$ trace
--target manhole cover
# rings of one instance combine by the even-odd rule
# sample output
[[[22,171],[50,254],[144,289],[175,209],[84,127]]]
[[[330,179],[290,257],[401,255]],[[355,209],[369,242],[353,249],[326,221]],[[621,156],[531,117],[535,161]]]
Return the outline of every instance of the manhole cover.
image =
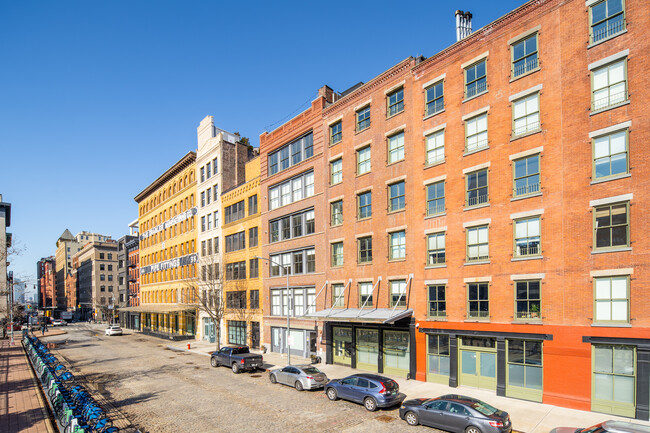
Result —
[[[261,375],[257,374],[253,374],[251,375],[250,376],[250,377],[255,378],[263,377]]]
[[[385,415],[381,415],[376,417],[377,420],[382,422],[387,423],[395,421],[395,418],[390,416]]]
[[[195,366],[194,369],[199,369],[202,367],[198,366]]]
[[[193,365],[193,362],[186,362],[186,365]]]

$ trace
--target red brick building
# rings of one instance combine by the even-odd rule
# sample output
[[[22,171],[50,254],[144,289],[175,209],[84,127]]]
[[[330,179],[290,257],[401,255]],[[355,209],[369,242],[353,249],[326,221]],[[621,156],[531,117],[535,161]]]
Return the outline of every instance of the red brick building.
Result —
[[[648,41],[641,32],[650,24],[650,4],[640,0],[548,0],[530,2],[427,59],[410,57],[366,84],[312,103],[312,108],[261,139],[263,226],[268,235],[265,256],[302,248],[307,236],[293,237],[293,217],[310,205],[316,210],[314,231],[308,243],[316,248],[314,271],[307,276],[315,287],[315,310],[293,315],[313,321],[326,361],[448,384],[492,389],[496,394],[648,420],[650,393],[650,304],[646,296],[649,241],[642,235],[646,210],[649,121],[643,111],[648,99]],[[314,193],[309,200],[292,201],[292,189],[282,189],[283,182],[312,169]],[[313,156],[293,160],[292,141],[305,134],[313,134]],[[279,323],[286,310],[275,309],[271,298],[267,323]],[[280,277],[265,280],[265,296],[284,285]],[[279,194],[270,195],[270,186],[280,186]]]
[[[53,302],[56,284],[55,280],[56,276],[55,259],[52,255],[51,257],[43,258],[38,262],[39,290],[39,309],[45,310],[45,311],[53,309]]]

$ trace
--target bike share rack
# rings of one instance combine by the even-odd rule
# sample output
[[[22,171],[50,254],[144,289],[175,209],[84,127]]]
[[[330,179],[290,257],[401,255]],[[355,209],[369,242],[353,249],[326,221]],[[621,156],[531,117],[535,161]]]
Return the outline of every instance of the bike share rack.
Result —
[[[112,426],[112,422],[90,394],[81,384],[76,383],[74,376],[67,370],[38,338],[24,334],[23,345],[33,368],[39,380],[45,395],[48,406],[54,415],[59,432],[66,433],[117,433],[120,429]]]

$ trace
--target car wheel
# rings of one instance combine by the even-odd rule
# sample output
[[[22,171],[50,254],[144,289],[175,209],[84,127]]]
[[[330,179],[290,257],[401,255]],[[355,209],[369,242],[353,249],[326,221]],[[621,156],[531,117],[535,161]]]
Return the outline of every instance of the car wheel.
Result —
[[[295,384],[295,389],[298,391],[303,391],[304,388],[303,387],[302,383],[300,381],[296,381]]]
[[[373,411],[377,410],[377,404],[373,397],[366,397],[364,400],[364,405],[367,410],[372,412]]]
[[[470,426],[465,429],[465,433],[482,433],[480,429],[478,427],[472,426]]]
[[[333,388],[328,388],[326,392],[327,396],[330,400],[334,401],[338,399],[338,395],[336,390]]]
[[[272,373],[269,377],[272,384],[276,384],[277,383],[277,379],[275,375],[273,374]]]
[[[239,365],[237,363],[233,363],[232,366],[232,370],[234,374],[238,374],[240,371]]]
[[[419,425],[419,418],[417,414],[413,412],[407,412],[405,416],[405,419],[408,425],[415,426]]]
[[[212,367],[217,367],[218,365],[216,358],[212,357],[210,362]]]

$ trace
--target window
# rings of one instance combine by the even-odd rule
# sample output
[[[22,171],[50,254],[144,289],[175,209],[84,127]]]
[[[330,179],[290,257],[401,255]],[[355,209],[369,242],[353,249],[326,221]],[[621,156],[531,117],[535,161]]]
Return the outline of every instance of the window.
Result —
[[[478,171],[468,174],[466,178],[467,185],[466,196],[466,206],[468,207],[477,206],[483,204],[488,203],[488,172],[486,168]]]
[[[508,386],[527,388],[540,391],[543,389],[542,372],[543,368],[542,363],[542,350],[543,344],[541,341],[519,340],[507,339]]]
[[[357,158],[357,175],[365,174],[371,171],[371,149],[369,145],[363,148],[356,151]]]
[[[341,200],[330,203],[331,213],[331,226],[341,225],[343,221],[343,201]]]
[[[214,174],[217,174],[218,172],[218,158],[214,158],[212,162],[213,164],[213,170]]]
[[[212,195],[211,190],[211,188],[208,188],[206,191],[206,203],[208,206],[211,202]]]
[[[250,293],[250,308],[253,309],[259,309],[259,290],[251,290]]]
[[[357,132],[364,130],[370,127],[370,107],[369,105],[356,112],[356,128]]]
[[[249,262],[249,278],[258,278],[259,276],[259,268],[258,259],[256,258],[254,259],[250,259]]]
[[[388,164],[390,164],[404,159],[404,132],[401,132],[388,138]]]
[[[626,60],[621,60],[594,70],[592,73],[592,110],[595,111],[603,110],[624,102],[628,101],[626,73]]]
[[[363,219],[372,217],[372,195],[371,191],[367,191],[357,195],[358,211],[358,219]]]
[[[100,281],[105,281],[105,274],[100,274]]]
[[[599,42],[624,31],[626,27],[623,0],[605,0],[590,7],[590,15],[591,39],[592,43]]]
[[[258,246],[258,227],[254,227],[249,229],[249,248]]]
[[[225,241],[225,251],[226,253],[240,250],[245,249],[245,230],[234,234],[226,236]]]
[[[406,280],[394,280],[389,282],[390,288],[390,307],[398,306],[402,307],[406,306]]]
[[[465,152],[474,152],[488,147],[488,138],[487,113],[485,113],[467,120],[465,123],[466,140],[465,147]]]
[[[269,237],[271,243],[307,235],[313,234],[315,229],[314,214],[314,209],[306,210],[294,214],[270,221],[269,226]]]
[[[629,204],[628,202],[596,207],[594,210],[594,217],[595,247],[597,249],[624,247],[629,246],[629,212],[628,208]]]
[[[516,319],[541,319],[541,281],[537,280],[533,280],[529,281],[515,281],[515,291]]]
[[[108,281],[113,281],[113,276],[112,274],[108,274],[107,277]]]
[[[445,264],[446,260],[445,245],[445,233],[437,233],[435,234],[431,234],[427,236],[427,265],[432,266]]]
[[[313,134],[311,132],[306,135],[285,145],[276,151],[269,154],[269,176],[275,174],[301,162],[302,161],[313,156]]]
[[[309,171],[269,188],[269,210],[273,210],[275,209],[314,195],[314,176],[313,171]]]
[[[212,244],[209,240],[207,243],[207,255],[212,255]]]
[[[512,45],[512,75],[514,79],[536,69],[538,66],[538,58],[537,33]]]
[[[515,160],[513,164],[514,175],[513,196],[518,197],[534,194],[540,192],[540,155],[533,155],[531,156]]]
[[[344,284],[332,284],[332,307],[337,308],[346,306],[345,305],[344,292],[345,288]]]
[[[206,203],[205,198],[205,191],[202,191],[201,194],[201,207],[204,207]]]
[[[388,190],[389,207],[388,211],[391,212],[400,210],[405,208],[405,183],[406,182],[402,181],[388,186],[389,192]]]
[[[629,323],[629,276],[617,276],[615,277],[594,278],[595,290],[595,307],[594,305],[595,322],[614,322]]]
[[[108,272],[109,271],[112,271],[113,269],[112,263],[111,265],[110,263],[107,267]]]
[[[245,345],[247,338],[246,333],[246,321],[238,321],[228,320],[228,344]]]
[[[387,118],[401,112],[404,110],[404,90],[405,89],[401,88],[387,95],[387,103],[388,107],[387,114]]]
[[[101,287],[100,285],[100,290],[101,292],[105,292],[106,288],[103,284]]]
[[[210,215],[208,214],[206,218],[207,226],[207,230],[211,230],[212,228],[212,219]]]
[[[200,181],[203,182],[205,181],[205,167],[201,167],[200,170]]]
[[[487,91],[486,70],[486,61],[485,59],[465,69],[465,98],[470,98]]]
[[[358,263],[372,263],[372,237],[363,237],[358,239]]]
[[[364,306],[369,307],[373,306],[373,284],[370,282],[361,282],[358,284],[359,290],[359,306],[362,307]]]
[[[534,217],[519,219],[514,221],[514,225],[515,237],[514,241],[515,245],[515,257],[537,256],[541,254],[540,235],[541,237],[541,219],[538,215]]]
[[[212,189],[213,191],[213,201],[215,201],[215,203],[218,199],[218,184],[215,184]]]
[[[243,200],[236,203],[225,208],[224,213],[225,211],[225,224],[230,224],[228,223],[234,222],[241,219],[245,217],[245,207],[244,200]]]
[[[213,240],[214,246],[214,250],[215,254],[219,253],[219,239],[220,238],[216,237]]]
[[[539,93],[535,93],[517,100],[513,102],[513,130],[512,135],[515,136],[524,135],[541,129],[539,113]]]
[[[636,382],[635,377],[637,360],[634,346],[612,345],[592,345],[592,359],[593,371],[592,410],[616,414],[627,417],[634,418],[635,414],[635,396]]]
[[[444,87],[443,80],[430,86],[425,89],[425,116],[429,116],[435,114],[444,110]]]
[[[228,309],[246,309],[246,291],[230,291],[226,293],[226,305]]]
[[[286,270],[291,275],[309,273],[315,272],[315,249],[313,248],[304,249],[271,255],[270,272],[270,276],[273,277],[286,275]],[[282,267],[282,273],[280,270]]]
[[[426,165],[428,166],[436,164],[445,161],[445,146],[444,141],[445,131],[441,130],[426,136],[425,140],[426,142]]]
[[[331,244],[331,267],[338,267],[343,266],[343,258],[344,260],[343,251],[343,242],[337,242]]]
[[[100,271],[104,271],[105,269],[105,264],[100,264]]]
[[[305,288],[295,288],[291,289],[293,300],[293,317],[303,315],[307,312],[313,311],[313,305],[315,301],[315,287],[307,287]],[[279,316],[288,314],[287,307],[288,306],[287,293],[286,289],[282,290],[271,290],[271,316]]]
[[[342,121],[338,121],[330,126],[330,144],[335,144],[341,141],[342,139]]]
[[[485,319],[489,318],[489,306],[488,283],[470,283],[468,286],[468,318],[481,319]]]
[[[342,182],[342,159],[338,159],[330,163],[330,184],[332,185],[337,184]]]
[[[105,254],[104,253],[100,253],[99,256],[100,259],[104,259],[105,258]]]
[[[254,195],[248,198],[248,216],[253,215],[257,213],[258,212],[257,205],[257,195]]]
[[[446,287],[443,283],[438,285],[427,285],[428,293],[428,316],[436,318],[446,317],[446,306],[445,293]]]
[[[450,372],[450,359],[449,336],[445,335],[430,335],[428,337],[427,354],[428,368],[427,373],[449,376]],[[428,408],[438,409],[435,405],[439,402],[437,401],[433,401]],[[442,410],[445,408],[439,408]]]
[[[214,227],[217,228],[220,226],[219,215],[219,211],[214,211],[213,214]],[[209,219],[209,216],[208,217]]]
[[[211,164],[209,161],[206,165],[206,179],[209,179],[211,176]]]
[[[468,262],[489,260],[488,235],[488,225],[483,226],[467,228],[467,260]]]
[[[593,139],[594,164],[594,179],[602,179],[622,174],[628,173],[628,135],[627,130],[622,130],[608,135],[597,137]]]
[[[426,186],[427,192],[427,204],[426,215],[429,216],[441,214],[445,212],[445,186],[444,181],[440,181]]]
[[[405,259],[405,230],[394,232],[389,234],[389,260],[396,260]]]
[[[228,263],[226,266],[226,280],[237,280],[246,279],[246,261],[240,261],[242,262]]]

